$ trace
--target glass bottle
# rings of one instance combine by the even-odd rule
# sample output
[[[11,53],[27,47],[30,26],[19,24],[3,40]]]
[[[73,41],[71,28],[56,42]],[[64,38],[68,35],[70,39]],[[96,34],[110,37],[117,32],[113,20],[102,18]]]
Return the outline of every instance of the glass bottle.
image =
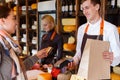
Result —
[[[68,0],[64,0],[65,4],[64,15],[64,17],[68,17]]]
[[[74,16],[74,11],[75,13],[74,4],[75,6],[74,1],[75,0],[69,0],[68,4],[69,2],[69,9],[68,7],[69,11],[68,9],[69,15],[70,16],[72,16],[70,17]]]
[[[120,0],[117,0],[117,7],[120,8]]]
[[[64,16],[65,10],[65,4],[66,4],[64,0],[62,0],[62,18]]]
[[[117,0],[111,0],[111,8],[117,8]]]

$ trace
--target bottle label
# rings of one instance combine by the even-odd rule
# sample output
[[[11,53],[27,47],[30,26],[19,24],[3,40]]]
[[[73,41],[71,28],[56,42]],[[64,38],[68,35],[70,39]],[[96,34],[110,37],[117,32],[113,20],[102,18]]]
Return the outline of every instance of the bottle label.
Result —
[[[62,7],[62,12],[64,12],[65,11],[65,7],[63,5]]]
[[[72,11],[73,9],[71,4],[69,7],[70,9],[68,10]]]
[[[115,4],[115,0],[111,0],[111,6],[113,6],[114,8]]]
[[[65,11],[68,11],[68,6],[66,4],[65,9]]]

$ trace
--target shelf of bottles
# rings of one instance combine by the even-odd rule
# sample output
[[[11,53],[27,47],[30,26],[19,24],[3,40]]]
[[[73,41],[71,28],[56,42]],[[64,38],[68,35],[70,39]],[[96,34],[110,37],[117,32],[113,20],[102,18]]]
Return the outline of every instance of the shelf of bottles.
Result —
[[[120,26],[120,0],[108,0],[106,3],[106,13],[105,11],[106,15],[105,13],[105,19],[110,22],[117,26],[117,27]]]
[[[67,18],[67,17],[71,17],[74,18],[75,17],[75,13],[76,9],[75,0],[63,0],[61,6],[62,4],[62,17]]]
[[[106,10],[105,19],[110,22],[117,26],[119,34],[120,34],[120,0],[107,0],[106,5]]]
[[[27,56],[35,54],[37,51],[37,14],[36,16],[37,12],[37,5],[36,0],[30,1],[32,0],[27,1],[29,0],[20,0],[13,9],[16,14],[18,18],[17,21],[18,19],[18,28],[17,26],[18,30],[17,31],[18,35],[17,35],[19,43],[23,50],[22,54],[20,55],[27,55]],[[18,9],[18,13],[17,11]],[[16,38],[15,36],[14,38]]]

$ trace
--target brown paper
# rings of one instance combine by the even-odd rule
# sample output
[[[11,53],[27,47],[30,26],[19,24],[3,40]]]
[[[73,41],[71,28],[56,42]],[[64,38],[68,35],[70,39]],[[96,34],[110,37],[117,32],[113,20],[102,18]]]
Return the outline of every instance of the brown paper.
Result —
[[[96,40],[90,39],[88,39],[85,46],[81,60],[80,65],[78,71],[78,75],[83,78],[87,80],[95,80],[106,79],[110,79],[110,61],[108,61],[103,58],[103,54],[101,54],[105,51],[108,51],[109,49],[109,42],[105,41]]]

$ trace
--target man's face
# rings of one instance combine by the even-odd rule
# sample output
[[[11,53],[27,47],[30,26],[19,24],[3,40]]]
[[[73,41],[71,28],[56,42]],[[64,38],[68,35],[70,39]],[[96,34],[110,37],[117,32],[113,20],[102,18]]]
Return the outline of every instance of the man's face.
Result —
[[[99,6],[97,4],[95,5],[92,4],[90,0],[87,0],[83,2],[81,6],[83,13],[86,17],[88,21],[94,20],[95,17],[99,14],[98,9],[99,11]]]

